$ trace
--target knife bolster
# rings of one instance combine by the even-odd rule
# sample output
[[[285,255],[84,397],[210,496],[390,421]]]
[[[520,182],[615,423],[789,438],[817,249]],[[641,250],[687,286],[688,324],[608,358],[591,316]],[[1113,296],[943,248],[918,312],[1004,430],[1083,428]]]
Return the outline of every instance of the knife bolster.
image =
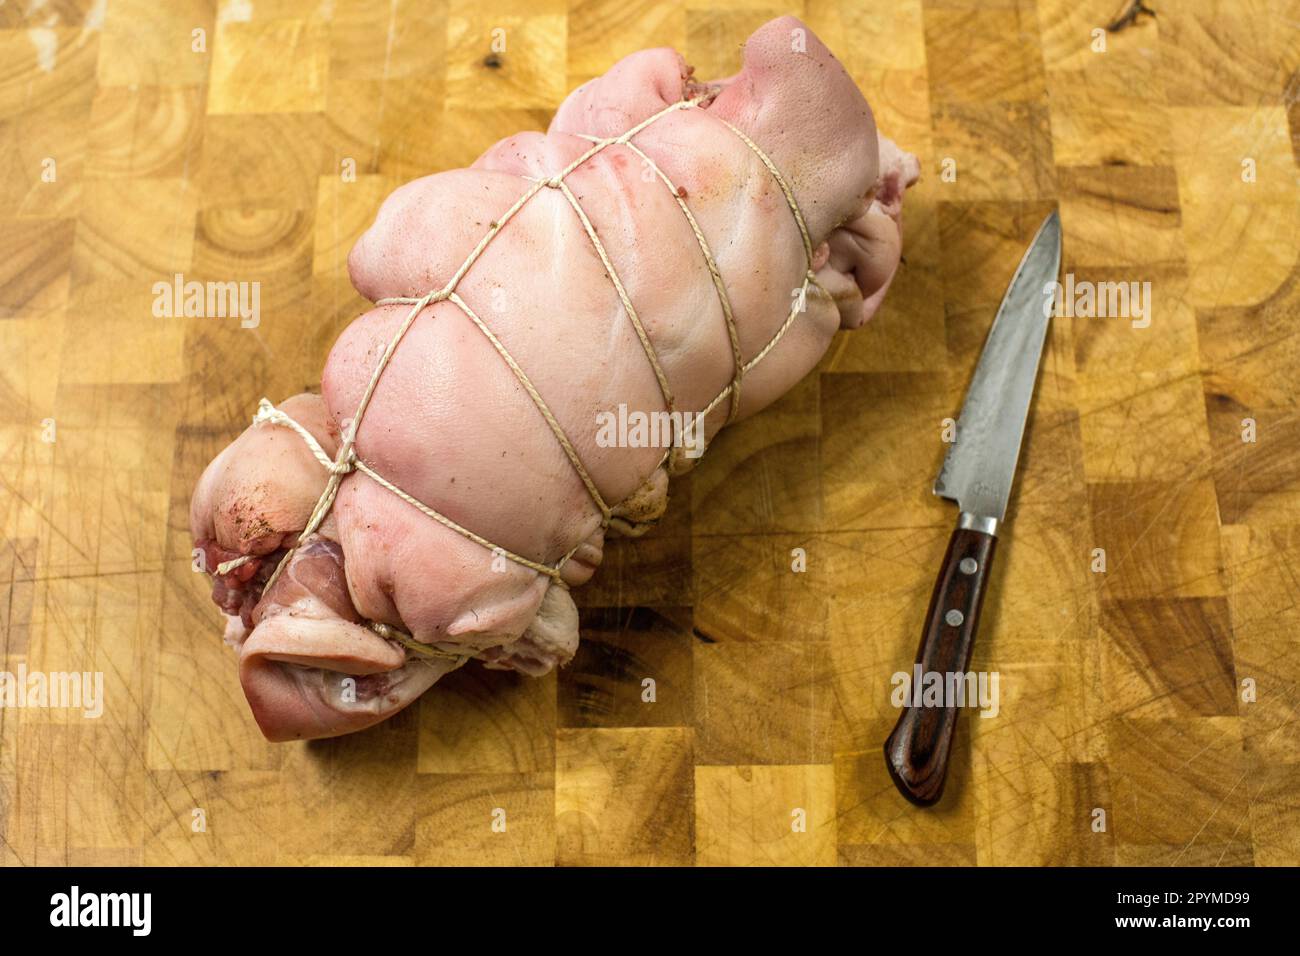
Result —
[[[1000,522],[995,518],[976,515],[968,512],[962,511],[959,518],[958,527],[962,529],[977,531],[992,536],[996,536],[998,531]]]

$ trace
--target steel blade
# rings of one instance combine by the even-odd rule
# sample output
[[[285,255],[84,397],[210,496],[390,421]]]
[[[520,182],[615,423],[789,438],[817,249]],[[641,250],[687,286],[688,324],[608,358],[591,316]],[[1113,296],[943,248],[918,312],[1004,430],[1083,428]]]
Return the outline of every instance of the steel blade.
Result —
[[[1005,515],[1051,312],[1052,295],[1044,288],[1056,281],[1060,263],[1061,236],[1058,213],[1053,212],[1042,224],[1016,270],[997,313],[958,418],[955,442],[950,446],[934,486],[934,494],[956,501],[963,513],[1001,523]]]

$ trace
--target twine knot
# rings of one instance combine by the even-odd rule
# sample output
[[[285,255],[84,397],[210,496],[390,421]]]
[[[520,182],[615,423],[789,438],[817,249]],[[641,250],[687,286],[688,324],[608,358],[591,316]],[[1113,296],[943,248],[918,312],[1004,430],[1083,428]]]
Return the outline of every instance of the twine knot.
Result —
[[[349,448],[346,453],[341,459],[330,464],[329,469],[330,473],[334,475],[344,476],[350,473],[356,469],[357,457],[354,449]]]

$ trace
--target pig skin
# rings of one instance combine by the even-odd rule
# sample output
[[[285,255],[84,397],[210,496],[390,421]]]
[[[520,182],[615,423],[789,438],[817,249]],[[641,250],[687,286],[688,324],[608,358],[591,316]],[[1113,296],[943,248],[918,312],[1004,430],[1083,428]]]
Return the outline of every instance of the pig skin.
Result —
[[[722,118],[757,142],[790,184],[808,227],[818,288],[810,286],[805,309],[769,354],[745,376],[736,417],[748,416],[778,398],[816,365],[837,329],[858,327],[877,310],[900,261],[902,193],[919,175],[916,159],[877,134],[869,106],[829,50],[798,20],[787,16],[762,26],[745,44],[742,71],[720,83],[698,83],[678,52],[660,48],[631,55],[566,98],[546,133],[520,133],[489,148],[470,168],[431,175],[395,190],[349,256],[351,281],[366,298],[418,297],[445,284],[487,230],[531,184],[525,177],[550,177],[590,147],[589,137],[613,137],[681,99],[702,97],[702,107],[670,112],[633,141],[679,186],[712,250],[728,291],[744,359],[754,357],[782,326],[809,265],[796,223],[773,175]],[[298,434],[265,424],[248,428],[207,467],[191,501],[191,529],[210,566],[243,554],[255,559],[214,579],[214,598],[228,616],[227,640],[238,648],[240,680],[257,723],[270,740],[327,737],[363,729],[399,711],[467,657],[538,676],[571,659],[578,642],[578,615],[567,586],[494,553],[431,519],[360,473],[343,478],[333,509],[316,534],[297,542],[328,477]],[[413,324],[384,372],[356,436],[356,452],[371,468],[442,514],[512,552],[551,564],[582,543],[560,570],[565,585],[582,585],[600,564],[604,534],[600,514],[562,449],[500,356],[454,303],[430,304]],[[628,317],[577,216],[557,189],[542,189],[495,238],[456,287],[528,374],[564,428],[604,499],[616,506],[611,528],[637,534],[663,513],[668,475],[661,448],[603,448],[596,442],[597,413],[618,408],[661,411],[664,397]],[[733,379],[733,355],[718,297],[695,237],[671,193],[627,147],[615,144],[566,177],[598,232],[659,355],[680,410],[702,410]],[[296,395],[278,406],[308,429],[332,458],[378,360],[411,307],[378,304],[347,326],[327,358],[320,395]],[[397,627],[446,656],[424,658],[381,636],[366,621]],[[727,420],[728,398],[704,422],[710,440]],[[297,543],[283,574],[263,593],[271,568]]]

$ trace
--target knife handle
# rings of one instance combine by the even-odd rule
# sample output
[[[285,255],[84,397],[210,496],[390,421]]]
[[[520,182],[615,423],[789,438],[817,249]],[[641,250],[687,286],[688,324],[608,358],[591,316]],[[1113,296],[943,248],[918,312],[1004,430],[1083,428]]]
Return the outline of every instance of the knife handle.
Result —
[[[996,541],[993,534],[967,526],[969,516],[963,515],[961,524],[952,534],[932,595],[916,660],[923,675],[935,672],[943,676],[946,688],[948,674],[967,672]],[[906,798],[921,806],[930,806],[941,798],[959,709],[946,699],[943,706],[912,705],[920,691],[915,685],[915,671],[909,685],[908,700],[896,725],[884,745],[885,760],[895,785]]]

